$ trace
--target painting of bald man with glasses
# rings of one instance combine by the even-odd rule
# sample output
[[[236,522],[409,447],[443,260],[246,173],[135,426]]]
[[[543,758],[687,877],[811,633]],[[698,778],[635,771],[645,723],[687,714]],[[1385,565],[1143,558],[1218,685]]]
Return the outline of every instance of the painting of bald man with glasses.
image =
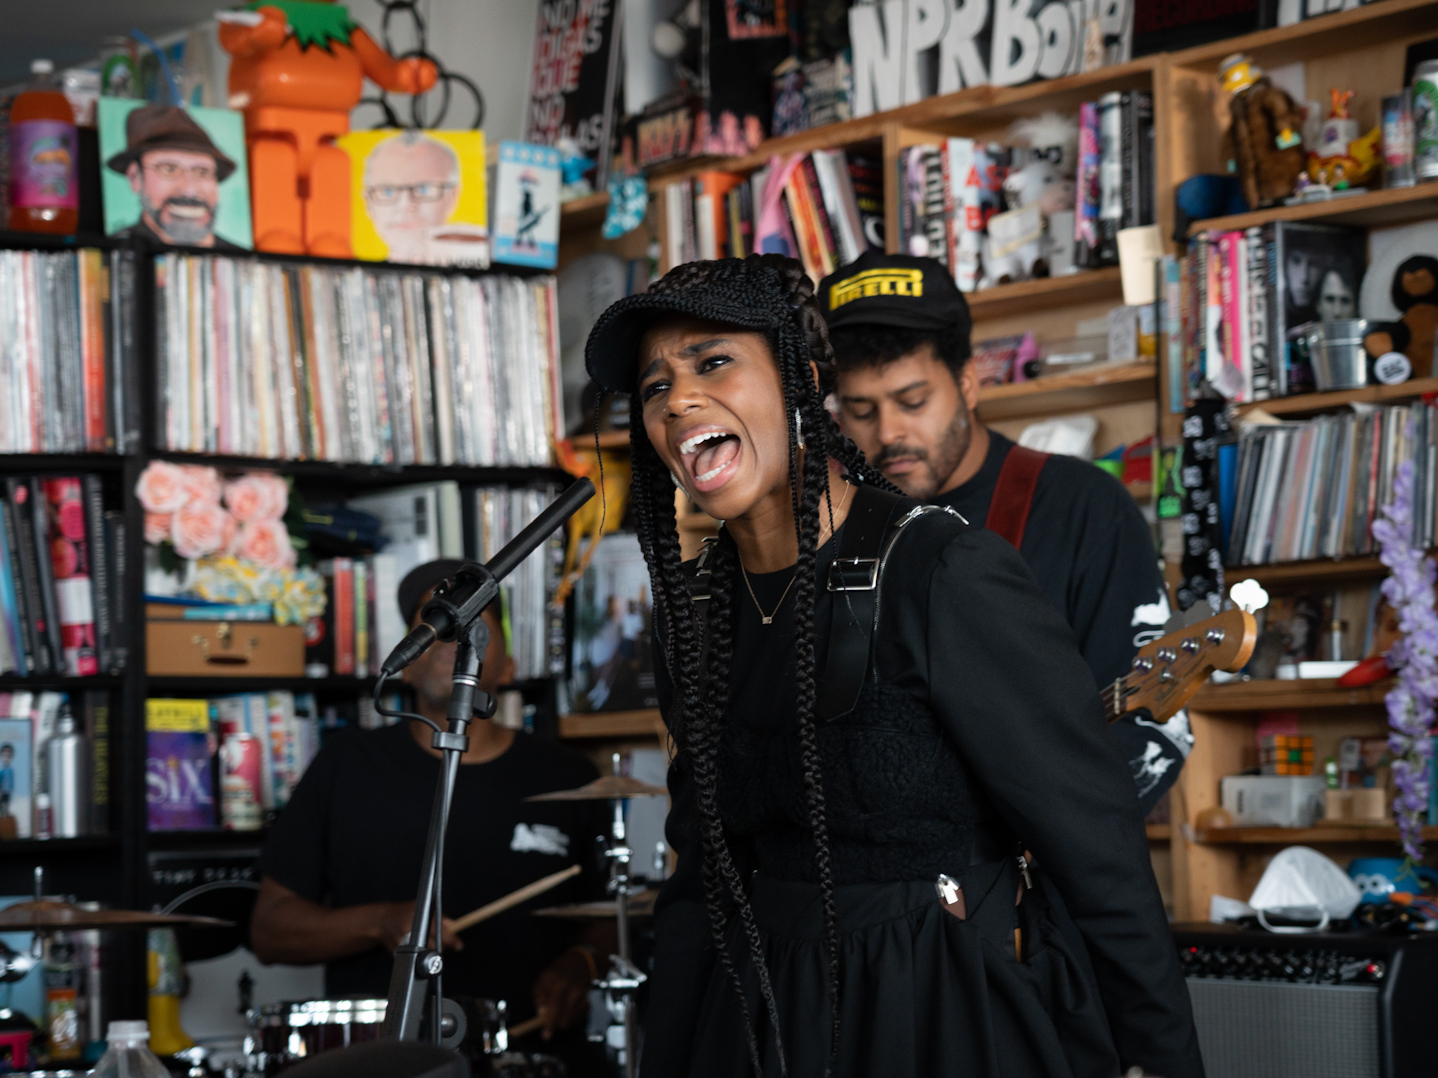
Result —
[[[238,111],[170,106],[107,98],[100,101],[99,121],[102,157],[106,160],[103,194],[107,233],[120,237],[141,239],[153,244],[204,248],[221,252],[236,252],[251,248],[251,229],[242,119]]]
[[[482,134],[471,131],[385,131],[351,133],[338,140],[357,167],[357,201],[352,241],[356,257],[426,265],[487,265],[489,253],[483,190],[484,175]]]

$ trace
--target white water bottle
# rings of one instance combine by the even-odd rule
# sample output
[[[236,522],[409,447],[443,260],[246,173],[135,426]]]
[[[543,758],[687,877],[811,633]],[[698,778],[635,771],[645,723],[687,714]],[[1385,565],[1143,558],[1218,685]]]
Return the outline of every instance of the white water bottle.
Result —
[[[149,1032],[147,1021],[111,1021],[107,1034],[108,1047],[92,1074],[92,1078],[169,1078],[169,1072],[148,1046]]]

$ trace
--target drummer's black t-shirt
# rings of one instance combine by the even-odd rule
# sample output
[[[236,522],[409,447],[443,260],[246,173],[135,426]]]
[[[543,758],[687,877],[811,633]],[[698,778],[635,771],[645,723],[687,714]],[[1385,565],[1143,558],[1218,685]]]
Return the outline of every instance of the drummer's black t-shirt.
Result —
[[[575,862],[585,869],[582,875],[512,910],[470,928],[463,935],[464,951],[446,953],[444,992],[507,1000],[511,1022],[533,1015],[531,988],[536,977],[572,940],[569,922],[531,915],[528,910],[604,897],[596,837],[605,833],[605,802],[524,802],[527,796],[581,786],[597,777],[595,766],[578,752],[520,733],[509,750],[495,760],[460,767],[449,824],[443,883],[445,916],[456,918]],[[307,899],[337,908],[373,902],[412,900],[417,890],[426,833],[440,762],[417,746],[405,724],[342,735],[325,745],[308,769],[270,835],[260,860],[260,872]],[[329,996],[386,996],[393,959],[383,948],[327,964],[326,987]]]

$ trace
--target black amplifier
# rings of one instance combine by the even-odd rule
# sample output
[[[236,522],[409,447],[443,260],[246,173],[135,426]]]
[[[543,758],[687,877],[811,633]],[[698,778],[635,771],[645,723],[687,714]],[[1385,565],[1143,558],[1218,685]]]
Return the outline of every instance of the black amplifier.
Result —
[[[1426,1078],[1438,1074],[1438,1041],[1433,1034],[1433,1006],[1438,997],[1438,937],[1423,935],[1394,936],[1329,933],[1278,934],[1210,924],[1182,924],[1172,927],[1193,1004],[1198,1034],[1209,1078]]]

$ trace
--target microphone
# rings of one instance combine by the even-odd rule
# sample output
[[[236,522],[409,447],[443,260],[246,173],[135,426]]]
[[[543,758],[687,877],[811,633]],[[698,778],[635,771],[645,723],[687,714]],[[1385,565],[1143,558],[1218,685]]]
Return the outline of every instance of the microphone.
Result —
[[[594,495],[595,487],[588,478],[580,478],[564,491],[485,565],[467,562],[458,569],[453,577],[442,582],[421,611],[421,622],[392,651],[381,666],[381,680],[393,676],[413,662],[435,642],[455,640],[496,596],[499,581],[508,575],[560,526]]]

